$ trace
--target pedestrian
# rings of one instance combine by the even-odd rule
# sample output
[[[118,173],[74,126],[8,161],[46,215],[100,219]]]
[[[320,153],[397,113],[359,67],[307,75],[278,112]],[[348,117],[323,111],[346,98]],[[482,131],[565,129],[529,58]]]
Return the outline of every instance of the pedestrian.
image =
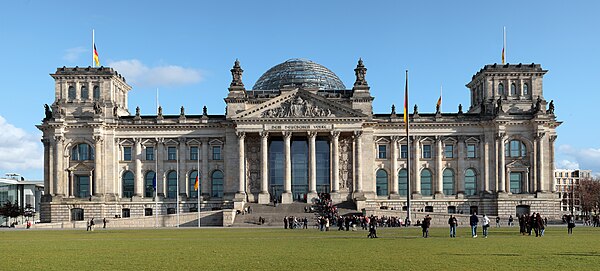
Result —
[[[86,223],[86,231],[90,231],[91,229],[91,223],[89,219]]]
[[[106,228],[107,221],[105,217],[103,219],[103,228]]]
[[[90,221],[91,232],[92,231],[94,231],[94,225],[95,227],[94,218],[93,216]]]
[[[568,233],[570,236],[573,232],[573,228],[575,227],[575,222],[574,217],[571,213],[571,215],[568,215],[567,218]]]
[[[496,227],[500,227],[500,218],[498,215],[496,218]]]
[[[472,238],[477,238],[477,227],[479,220],[475,211],[470,217],[470,223],[472,234]]]
[[[428,233],[430,225],[431,217],[430,219],[429,215],[426,215],[426,216],[423,220],[421,227],[422,227],[422,232],[423,238],[428,238]]]
[[[448,223],[450,227],[450,237],[455,239],[456,235],[457,219],[451,215],[448,221]]]
[[[284,222],[284,229],[288,229],[288,218],[286,217],[285,216],[283,220]]]
[[[487,238],[488,234],[488,230],[490,226],[490,220],[487,216],[486,214],[483,215],[482,224],[484,238]]]
[[[373,218],[375,217],[371,217],[369,225],[369,234],[366,236],[369,238],[379,238],[377,237],[376,228],[376,219]]]
[[[545,228],[544,221],[539,213],[537,213],[536,219],[538,231],[539,231],[539,235],[536,235],[536,237],[540,237],[544,235]]]
[[[514,220],[511,214],[508,219],[508,226],[510,227],[514,226],[514,223],[513,222]]]

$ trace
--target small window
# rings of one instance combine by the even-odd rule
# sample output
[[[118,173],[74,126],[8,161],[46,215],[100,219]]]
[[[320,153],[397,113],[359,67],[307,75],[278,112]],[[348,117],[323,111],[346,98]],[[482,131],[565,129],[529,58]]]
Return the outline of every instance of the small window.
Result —
[[[170,171],[167,175],[167,198],[172,199],[178,198],[177,197],[178,192],[177,189],[177,185],[178,179],[177,172],[175,171]]]
[[[212,173],[212,180],[211,195],[212,197],[221,198],[223,197],[223,180],[224,176],[222,172],[223,171],[217,170]]]
[[[427,170],[429,169],[424,169],[421,173],[421,194],[424,196],[431,196],[432,194],[432,176],[431,171]]]
[[[176,208],[167,208],[167,214],[176,214]]]
[[[385,145],[378,145],[378,158],[381,159],[386,159],[387,155],[387,146]]]
[[[408,146],[406,145],[401,145],[401,158],[403,159],[407,159],[408,157]]]
[[[529,87],[527,83],[526,82],[523,86],[523,95],[528,95],[529,93]]]
[[[448,206],[447,209],[448,214],[455,214],[456,212],[456,206]]]
[[[123,147],[123,161],[131,161],[132,159],[132,147]]]
[[[76,99],[76,94],[75,87],[71,86],[69,86],[68,91],[68,98],[71,100]]]
[[[123,197],[125,198],[129,198],[133,197],[134,191],[134,176],[133,172],[129,171],[127,171],[123,174],[122,179],[122,187]]]
[[[518,194],[522,192],[521,187],[522,177],[522,173],[520,172],[511,172],[510,175],[510,192],[514,194]]]
[[[73,147],[71,155],[71,160],[78,161],[94,160],[94,155],[93,150],[90,145],[86,144],[87,143],[83,143],[77,145]]]
[[[122,218],[127,218],[131,216],[130,211],[130,209],[129,208],[126,208],[122,209]]]
[[[501,82],[498,86],[498,94],[499,96],[503,96],[504,94],[504,86]]]
[[[81,99],[85,100],[89,99],[89,92],[86,86],[82,86],[81,89]]]
[[[100,90],[99,86],[94,86],[93,89],[93,98],[96,102],[97,101],[100,99]]]
[[[168,147],[168,160],[177,160],[177,152],[176,147]]]
[[[377,196],[387,196],[388,194],[388,175],[386,171],[382,169],[379,169],[376,174],[376,192]]]
[[[505,145],[505,156],[514,157],[525,157],[527,151],[525,145],[521,141],[517,140],[513,140],[506,144]]]
[[[465,186],[465,194],[469,196],[476,195],[477,185],[476,186],[477,181],[475,171],[472,169],[467,169],[465,173],[464,184],[465,182],[464,188]]]
[[[149,161],[153,161],[154,159],[154,147],[146,147],[146,160]]]
[[[453,158],[453,145],[449,144],[446,144],[444,148],[444,152],[445,158]]]
[[[190,149],[190,155],[189,153],[190,160],[199,160],[198,150],[199,150],[197,146],[191,146]]]
[[[422,156],[422,158],[431,158],[431,145],[423,145]]]
[[[514,83],[512,85],[511,83],[510,94],[511,96],[515,96],[517,95],[516,86]]]
[[[221,146],[213,146],[212,148],[213,160],[222,160],[221,155]]]
[[[151,208],[145,208],[144,211],[144,215],[147,216],[152,216],[153,214],[153,209]]]
[[[474,144],[468,144],[467,147],[467,158],[476,158],[476,145]]]
[[[427,212],[433,212],[433,206],[425,206],[425,207],[424,211]]]

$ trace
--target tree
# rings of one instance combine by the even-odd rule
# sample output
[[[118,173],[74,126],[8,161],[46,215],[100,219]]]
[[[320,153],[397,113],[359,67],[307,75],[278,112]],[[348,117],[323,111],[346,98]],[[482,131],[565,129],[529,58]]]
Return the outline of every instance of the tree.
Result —
[[[580,204],[582,208],[582,211],[588,214],[591,212],[596,212],[600,204],[600,179],[597,178],[595,179],[588,178],[580,181],[579,192],[580,200]]]
[[[19,205],[17,201],[13,203],[11,203],[8,199],[0,209],[0,215],[6,219],[7,225],[8,227],[8,219],[6,218],[11,218],[15,219],[20,216],[24,214],[23,208],[19,207]]]

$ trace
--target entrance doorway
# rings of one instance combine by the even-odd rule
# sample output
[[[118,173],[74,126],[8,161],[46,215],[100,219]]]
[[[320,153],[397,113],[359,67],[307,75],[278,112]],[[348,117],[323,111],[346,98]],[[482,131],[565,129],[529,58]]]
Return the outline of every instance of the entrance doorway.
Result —
[[[517,216],[521,216],[526,214],[529,215],[530,213],[530,206],[528,205],[520,205],[516,206],[516,212]]]
[[[81,208],[74,208],[72,209],[71,210],[71,221],[83,221],[84,219],[84,210]]]

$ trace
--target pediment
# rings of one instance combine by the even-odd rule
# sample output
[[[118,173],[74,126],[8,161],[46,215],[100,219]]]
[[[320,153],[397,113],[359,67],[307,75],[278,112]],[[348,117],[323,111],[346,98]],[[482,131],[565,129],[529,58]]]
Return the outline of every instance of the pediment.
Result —
[[[366,116],[362,113],[346,106],[328,100],[328,99],[312,93],[306,90],[296,89],[283,94],[237,114],[232,117],[234,119],[290,119],[339,118],[361,118]]]
[[[189,140],[185,143],[192,146],[197,145],[201,145],[201,141],[200,141],[196,139],[191,139]]]
[[[506,165],[507,168],[528,168],[529,166],[530,165],[526,164],[521,160],[516,160],[511,162]]]
[[[94,168],[85,164],[86,163],[79,162],[81,163],[77,163],[68,168],[68,171],[75,172],[89,172],[93,170]]]

